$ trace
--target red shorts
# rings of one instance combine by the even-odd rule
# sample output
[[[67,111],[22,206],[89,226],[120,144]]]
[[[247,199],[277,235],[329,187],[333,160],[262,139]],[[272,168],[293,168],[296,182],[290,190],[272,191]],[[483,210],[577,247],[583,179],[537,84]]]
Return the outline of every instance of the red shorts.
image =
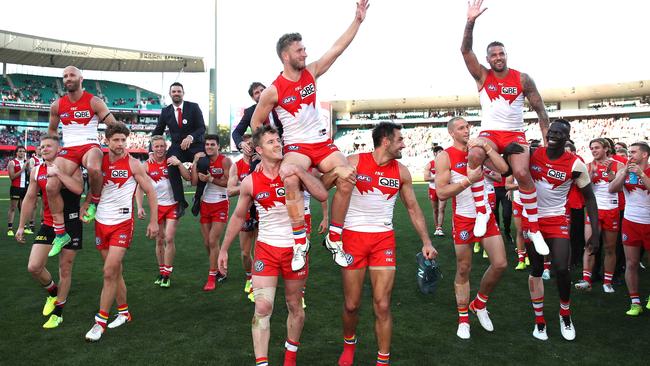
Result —
[[[228,219],[229,207],[229,200],[225,200],[217,203],[208,203],[202,201],[200,205],[200,224],[218,222],[226,223]]]
[[[565,215],[560,215],[562,216],[558,216],[539,218],[538,221],[540,231],[544,239],[554,238],[569,239],[569,223]]]
[[[311,214],[305,214],[304,217],[306,228],[306,232],[307,236],[309,236],[311,232]]]
[[[258,241],[255,242],[255,252],[253,266],[253,275],[258,276],[281,276],[286,280],[300,280],[308,278],[309,257],[308,255],[304,268],[295,272],[291,269],[291,263],[293,255],[293,251],[292,247],[285,248],[277,247]]]
[[[639,247],[643,246],[646,251],[650,251],[650,224],[642,224],[633,222],[623,218],[622,225],[622,241],[623,245],[634,247]]]
[[[527,146],[528,144],[524,132],[512,131],[487,130],[479,132],[479,137],[487,138],[495,144],[497,148],[499,154],[503,153],[505,147],[514,142],[523,145]]]
[[[614,232],[618,232],[620,229],[619,223],[620,217],[620,212],[618,208],[613,209],[598,209],[598,219],[601,230]],[[585,215],[585,225],[590,225],[590,220],[588,215]]]
[[[396,266],[395,243],[394,231],[371,233],[353,231],[344,229],[342,233],[343,249],[347,254],[348,266],[342,269],[349,270],[360,269],[368,267],[390,267],[394,268]]]
[[[132,241],[133,235],[134,222],[132,218],[121,223],[113,225],[108,225],[102,224],[96,221],[95,224],[96,248],[100,250],[109,249],[110,246],[129,248]]]
[[[306,156],[311,159],[312,166],[316,166],[322,161],[330,155],[335,152],[339,151],[335,144],[334,144],[330,138],[326,141],[318,143],[298,144],[292,144],[284,146],[283,152],[286,154],[290,152],[298,153]]]
[[[428,191],[429,195],[429,199],[432,201],[437,201],[438,199],[437,195],[436,190],[435,188],[429,188]]]
[[[92,143],[93,144],[87,144],[76,146],[66,147],[62,147],[58,154],[58,156],[76,163],[78,165],[82,165],[82,160],[84,155],[90,150],[95,148],[100,149],[100,145]]]
[[[512,201],[512,212],[514,217],[517,218],[523,218],[523,205],[516,202]]]
[[[178,203],[171,205],[159,205],[158,208],[158,223],[159,225],[163,223],[165,221],[169,219],[170,220],[177,220],[176,212],[177,204]]]
[[[473,218],[468,218],[454,214],[452,222],[452,235],[453,241],[456,245],[471,244],[478,241],[483,238],[488,238],[494,236],[500,235],[500,231],[496,222],[494,214],[490,212],[490,217],[487,226],[487,230],[485,236],[481,238],[474,237],[473,230],[476,220]]]

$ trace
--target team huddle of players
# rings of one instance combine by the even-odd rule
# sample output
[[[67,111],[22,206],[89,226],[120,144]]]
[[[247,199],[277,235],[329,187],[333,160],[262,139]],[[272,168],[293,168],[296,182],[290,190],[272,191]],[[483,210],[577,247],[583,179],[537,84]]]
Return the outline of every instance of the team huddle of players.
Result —
[[[284,70],[261,95],[251,121],[252,134],[245,137],[244,157],[234,164],[219,152],[219,137],[206,134],[204,152],[196,155],[189,170],[174,156],[169,157],[163,136],[152,136],[152,156],[144,165],[125,152],[128,129],[112,117],[104,102],[81,89],[81,72],[72,65],[62,72],[66,94],[51,106],[50,134],[41,141],[42,162],[32,169],[15,238],[24,242],[25,227],[41,191],[44,210],[43,221],[29,260],[29,271],[49,293],[42,315],[49,317],[44,328],[55,328],[63,322],[62,312],[70,286],[70,270],[76,251],[81,248],[81,221],[95,220],[96,245],[104,261],[104,280],[98,312],[85,338],[97,342],[108,328],[115,328],[131,321],[121,263],[132,239],[134,218],[132,196],[136,196],[138,218],[144,219],[143,197],[146,193],[149,210],[148,237],[155,238],[159,272],[155,284],[165,288],[170,287],[175,251],[174,239],[180,216],[168,174],[169,166],[177,166],[182,177],[193,184],[206,183],[200,202],[200,225],[209,259],[209,275],[203,289],[211,292],[228,274],[230,244],[239,236],[242,261],[247,276],[245,288],[254,304],[252,332],[256,365],[268,365],[270,323],[279,276],[283,278],[288,313],[284,365],[295,365],[305,316],[303,296],[309,271],[309,196],[326,203],[329,189],[336,185],[324,244],[342,270],[344,296],[343,319],[343,348],[338,365],[353,365],[359,309],[366,270],[371,276],[377,345],[377,365],[389,364],[393,322],[390,307],[396,265],[393,208],[399,195],[422,242],[422,253],[428,260],[436,257],[423,215],[415,196],[409,171],[398,160],[405,145],[399,124],[384,121],[372,128],[373,152],[344,156],[333,143],[318,110],[316,79],[326,72],[352,41],[366,16],[368,1],[360,0],[352,24],[320,59],[308,64],[300,33],[285,34],[276,45]],[[570,223],[566,213],[567,198],[573,188],[583,195],[588,218],[584,281],[575,286],[584,289],[591,287],[589,273],[602,231],[605,241],[605,292],[611,292],[611,241],[621,229],[626,258],[626,281],[632,304],[627,315],[639,315],[642,311],[638,290],[638,270],[641,247],[650,248],[650,147],[644,142],[631,144],[627,163],[613,162],[602,139],[594,139],[590,145],[595,160],[587,166],[576,155],[564,150],[571,133],[570,123],[561,119],[550,122],[531,76],[508,67],[505,47],[497,41],[487,46],[488,69],[480,64],[472,49],[473,22],[485,11],[480,0],[469,4],[461,52],[478,89],[483,112],[480,137],[470,140],[470,125],[461,116],[450,120],[447,127],[454,143],[446,149],[438,149],[435,161],[429,164],[430,198],[437,202],[452,199],[452,233],[457,262],[454,286],[458,309],[458,338],[470,339],[469,311],[473,312],[486,332],[494,331],[486,305],[507,266],[504,242],[495,219],[486,175],[505,176],[513,198],[522,262],[527,255],[532,268],[528,283],[535,316],[533,337],[548,340],[544,306],[543,274],[546,257],[552,263],[560,297],[559,320],[562,337],[573,341],[576,333],[571,317],[569,264],[570,254],[569,226],[583,223]],[[480,242],[491,261],[472,300],[469,282],[473,243]],[[523,111],[525,98],[538,115],[544,140],[543,147],[531,150],[524,135]],[[60,274],[58,286],[45,267],[47,257],[60,254]],[[97,141],[97,123],[105,122],[108,153],[102,154]],[[86,167],[91,188],[85,202],[80,202],[83,184],[79,167]],[[434,214],[435,236],[442,236],[444,206]],[[625,214],[619,226],[619,194],[623,190],[626,199]],[[282,134],[267,121],[270,114],[276,115],[282,127]],[[237,205],[230,219],[228,198],[237,194]],[[209,166],[205,174],[198,168],[199,160],[208,158]],[[62,122],[64,146],[60,146],[56,130]],[[113,303],[118,307],[114,320],[107,322]],[[324,233],[328,214],[318,229]]]

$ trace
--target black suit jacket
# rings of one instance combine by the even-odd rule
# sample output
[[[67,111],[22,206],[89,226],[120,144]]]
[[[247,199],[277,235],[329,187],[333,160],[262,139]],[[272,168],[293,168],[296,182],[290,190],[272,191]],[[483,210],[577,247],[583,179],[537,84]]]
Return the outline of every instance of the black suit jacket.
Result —
[[[258,104],[254,104],[244,110],[244,113],[240,122],[235,128],[232,133],[232,138],[236,146],[239,150],[239,144],[243,141],[243,136],[248,128],[250,127],[252,117],[257,105]],[[275,111],[276,110],[272,110],[272,115],[274,119],[273,124],[279,132],[280,138],[282,135],[282,126],[278,117]]]
[[[167,107],[163,108],[159,117],[156,127],[151,135],[162,135],[167,127],[173,144],[179,144],[189,135],[193,136],[192,146],[199,145],[203,147],[205,130],[205,124],[202,113],[198,104],[192,102],[184,101],[182,110],[183,124],[181,129],[179,126],[176,117],[176,111],[173,104],[168,105]]]

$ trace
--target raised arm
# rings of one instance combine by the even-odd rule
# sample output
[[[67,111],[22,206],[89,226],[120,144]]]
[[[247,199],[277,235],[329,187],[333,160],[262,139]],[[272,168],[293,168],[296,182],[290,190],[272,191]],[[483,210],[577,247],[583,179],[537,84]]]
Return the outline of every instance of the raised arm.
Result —
[[[349,180],[345,177],[349,177],[351,173],[356,176],[356,168],[358,164],[359,159],[358,154],[354,154],[346,157],[349,163],[349,167],[341,166],[337,167],[326,173],[321,176],[321,181],[326,189],[330,190],[329,189],[335,185],[337,179],[341,178],[342,179]],[[356,177],[354,181],[350,181],[350,183],[355,184],[356,182]]]
[[[608,188],[608,192],[610,193],[614,193],[622,191],[623,189],[625,178],[627,174],[627,166],[624,166],[616,172],[615,178],[609,183]]]
[[[187,181],[191,181],[191,174],[189,171],[183,164],[176,156],[172,156],[167,159],[167,163],[168,165],[172,165],[178,167],[180,173],[183,178]]]
[[[109,126],[113,125],[117,123],[117,121],[113,115],[109,110],[105,102],[95,95],[91,100],[91,106],[99,119],[99,121]]]
[[[58,126],[60,122],[60,119],[58,113],[58,100],[51,104],[49,117],[48,134],[50,136],[57,136],[58,138]]]
[[[353,40],[357,33],[361,24],[364,20],[369,6],[368,0],[358,0],[356,8],[355,17],[352,23],[344,33],[339,37],[331,48],[319,59],[307,65],[307,69],[311,72],[314,78],[318,78],[327,71],[336,60],[345,50]]]
[[[263,91],[261,95],[258,103],[252,116],[250,124],[251,132],[254,133],[257,129],[257,128],[261,127],[264,121],[271,112],[274,107],[277,103],[278,99],[278,93],[276,88],[273,84]]]
[[[437,256],[437,252],[431,243],[424,216],[418,204],[414,191],[413,192],[412,178],[407,168],[403,164],[399,163],[399,167],[401,184],[400,189],[400,197],[406,208],[411,221],[422,243],[422,252],[426,258],[431,259],[435,258]]]
[[[56,176],[67,189],[71,192],[77,195],[81,195],[83,192],[83,180],[80,169],[75,170],[75,172],[71,176],[67,175],[60,170],[57,166],[54,165],[47,168],[47,176],[50,177]]]
[[[524,95],[527,99],[530,105],[535,111],[538,117],[538,122],[541,130],[544,146],[548,146],[547,135],[550,123],[548,115],[546,111],[544,103],[540,94],[539,93],[533,80],[530,76],[524,73],[521,73],[521,82],[523,89]]]
[[[488,71],[485,67],[480,64],[475,53],[474,53],[472,48],[473,44],[473,30],[476,18],[478,18],[487,8],[480,9],[483,1],[484,0],[474,0],[473,4],[468,1],[467,21],[464,32],[461,48],[461,52],[467,68],[470,73],[475,80],[479,89],[483,84],[487,75]]]

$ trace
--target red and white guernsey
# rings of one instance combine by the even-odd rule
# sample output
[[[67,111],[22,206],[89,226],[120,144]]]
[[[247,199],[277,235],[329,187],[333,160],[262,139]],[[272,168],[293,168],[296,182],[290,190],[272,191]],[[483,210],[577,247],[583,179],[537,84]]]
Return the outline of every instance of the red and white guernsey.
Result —
[[[158,204],[162,206],[170,206],[176,204],[177,202],[174,198],[172,189],[168,174],[168,167],[166,162],[164,159],[162,163],[154,162],[148,162],[148,175],[151,179],[158,200]]]
[[[358,154],[359,160],[357,166],[357,181],[352,192],[349,209],[344,222],[344,229],[361,232],[385,232],[393,230],[393,214],[395,202],[401,185],[401,180],[398,161],[392,160],[384,166],[379,166],[375,161],[371,152]]]
[[[23,170],[18,176],[11,181],[11,185],[14,187],[20,188],[24,188],[26,187],[28,183],[26,170]],[[14,158],[12,161],[14,162],[14,173],[18,172],[22,168],[23,168],[26,163],[26,161],[21,161]]]
[[[133,218],[133,199],[137,185],[130,166],[130,155],[128,154],[114,162],[109,162],[109,154],[105,153],[102,163],[103,181],[103,186],[101,194],[101,200],[97,206],[96,221],[105,225],[115,225]]]
[[[629,174],[627,174],[624,184],[624,189],[626,204],[624,214],[624,218],[635,223],[644,224],[650,224],[650,193],[645,186],[641,178],[638,178],[638,184],[631,184],[629,180],[630,178]],[[650,168],[648,168],[644,171],[645,175],[650,175]]]
[[[35,155],[33,155],[30,160],[30,163],[31,167],[37,167],[44,163],[44,159]]]
[[[292,231],[285,200],[285,189],[282,181],[279,175],[273,179],[268,178],[262,171],[250,173],[253,187],[252,194],[259,218],[259,228],[257,240],[264,243],[275,247],[288,248],[292,247],[294,243]]]
[[[88,92],[84,91],[81,98],[77,102],[73,103],[70,101],[67,94],[60,98],[58,102],[58,109],[59,117],[63,125],[62,129],[63,143],[65,147],[77,146],[89,144],[98,144],[98,125],[99,119],[95,114],[90,102],[94,96]]]
[[[510,68],[506,77],[502,79],[498,79],[492,70],[490,69],[483,85],[479,91],[479,97],[482,110],[481,119],[481,130],[488,130],[515,131],[524,131],[524,125],[523,115],[524,111],[524,96],[521,82],[520,72]]]
[[[463,181],[467,178],[467,172],[468,152],[460,150],[452,146],[445,150],[449,157],[451,176],[450,183],[459,183]],[[471,187],[468,187],[452,198],[452,212],[456,215],[468,218],[476,218],[476,209]],[[487,199],[487,193],[484,189],[484,204],[488,214],[492,211]]]
[[[208,203],[217,203],[228,200],[227,188],[211,183],[207,182],[202,198],[202,201]],[[216,161],[211,161],[208,169],[208,173],[215,179],[221,178],[225,173],[223,166],[223,162],[226,156],[219,154],[215,160]]]
[[[530,171],[537,191],[538,205],[538,218],[564,216],[566,213],[566,204],[569,191],[573,182],[572,174],[575,170],[582,173],[575,181],[578,188],[582,188],[590,183],[585,164],[574,155],[565,151],[557,160],[550,160],[547,155],[546,148],[537,148],[531,157],[530,164]]]
[[[40,189],[42,193],[43,211],[43,224],[49,226],[53,226],[53,218],[50,211],[49,206],[49,201],[47,197],[46,186],[48,178],[47,173],[47,167],[45,164],[41,164],[38,168],[37,172],[37,176],[35,178],[36,182]]]
[[[590,175],[594,193],[596,198],[597,204],[599,210],[605,210],[618,209],[618,193],[610,193],[608,189],[609,185],[609,180],[608,165],[611,164],[611,173],[614,177],[618,169],[617,166],[617,162],[613,160],[609,160],[604,164],[600,164],[594,161],[590,165],[591,170]]]
[[[300,143],[317,143],[327,141],[329,137],[327,133],[328,129],[325,120],[320,117],[319,112],[316,94],[316,82],[312,75],[307,69],[303,69],[299,80],[296,82],[286,79],[281,73],[272,84],[277,88],[278,98],[275,110],[281,122],[283,130],[282,136],[284,145]]]
[[[243,181],[245,177],[249,175],[250,173],[250,164],[248,163],[242,158],[243,159],[238,160],[235,165],[236,166],[237,174],[239,182]]]
[[[435,180],[433,180],[435,177],[436,172],[435,167],[435,159],[433,160],[431,160],[430,165],[429,171],[431,176],[432,181],[429,181],[429,188],[434,189],[435,189]]]

